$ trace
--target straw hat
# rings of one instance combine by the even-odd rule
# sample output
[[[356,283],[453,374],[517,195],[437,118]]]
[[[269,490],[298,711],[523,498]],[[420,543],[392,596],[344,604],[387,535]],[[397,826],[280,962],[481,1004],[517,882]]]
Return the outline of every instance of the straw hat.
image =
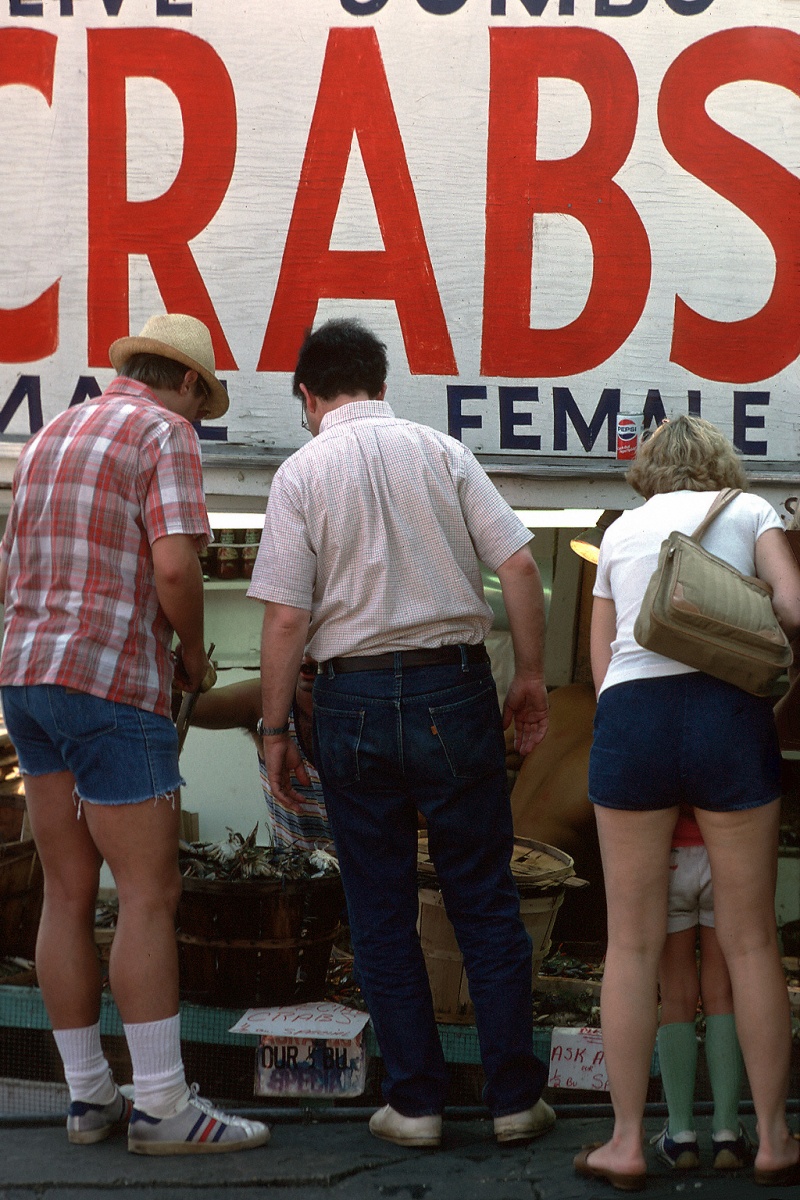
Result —
[[[118,371],[133,354],[144,353],[159,355],[179,362],[197,371],[209,387],[210,393],[208,418],[221,417],[228,410],[229,400],[227,391],[215,376],[215,361],[210,332],[202,321],[186,314],[158,314],[150,317],[138,337],[125,337],[114,341],[108,350],[112,366]]]

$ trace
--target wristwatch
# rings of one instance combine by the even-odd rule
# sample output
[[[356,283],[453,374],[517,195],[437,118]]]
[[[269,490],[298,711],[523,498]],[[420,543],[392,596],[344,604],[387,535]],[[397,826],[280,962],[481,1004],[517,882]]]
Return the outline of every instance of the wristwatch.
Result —
[[[256,727],[256,732],[258,736],[263,737],[287,734],[289,731],[289,722],[287,721],[283,726],[277,727],[266,727],[263,722],[263,718],[259,718]]]

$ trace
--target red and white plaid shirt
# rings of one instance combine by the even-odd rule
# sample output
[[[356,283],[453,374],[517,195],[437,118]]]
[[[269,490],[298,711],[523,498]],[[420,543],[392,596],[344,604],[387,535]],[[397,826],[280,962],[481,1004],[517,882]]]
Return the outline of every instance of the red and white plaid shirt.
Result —
[[[118,376],[99,399],[70,408],[49,422],[23,449],[14,477],[12,507],[0,552],[0,559],[8,564],[4,639],[0,661],[1,686],[57,684],[169,716],[172,673],[170,648],[173,632],[159,604],[155,585],[150,544],[168,534],[194,536],[199,548],[212,540],[202,483],[202,463],[197,436],[189,421],[165,408],[144,384]]]

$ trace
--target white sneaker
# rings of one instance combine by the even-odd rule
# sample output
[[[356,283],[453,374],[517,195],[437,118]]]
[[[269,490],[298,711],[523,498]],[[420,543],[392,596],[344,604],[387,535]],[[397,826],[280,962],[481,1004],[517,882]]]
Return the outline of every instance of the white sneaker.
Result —
[[[263,1145],[271,1138],[269,1128],[261,1122],[248,1120],[222,1112],[197,1094],[198,1084],[193,1084],[187,1105],[169,1118],[156,1118],[134,1107],[128,1129],[128,1150],[133,1153],[148,1155],[166,1155],[231,1152]]]
[[[373,1136],[404,1146],[437,1147],[441,1144],[442,1122],[442,1115],[428,1115],[416,1117],[407,1117],[394,1110],[389,1104],[373,1114],[369,1122],[369,1128]]]
[[[84,1101],[71,1101],[66,1124],[68,1139],[72,1144],[93,1144],[106,1138],[116,1128],[122,1128],[128,1124],[132,1109],[132,1087],[128,1085],[122,1088],[116,1087],[112,1100],[107,1104],[101,1105]]]
[[[555,1112],[544,1100],[540,1099],[530,1108],[517,1113],[494,1118],[494,1131],[497,1141],[501,1143],[532,1140],[542,1136],[552,1129],[556,1121]]]

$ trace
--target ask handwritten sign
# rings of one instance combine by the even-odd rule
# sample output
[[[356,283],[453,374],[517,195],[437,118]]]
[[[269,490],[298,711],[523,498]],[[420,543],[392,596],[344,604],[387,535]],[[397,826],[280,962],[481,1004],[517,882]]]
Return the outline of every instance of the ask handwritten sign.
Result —
[[[608,1085],[601,1031],[596,1028],[554,1028],[552,1032],[548,1086],[555,1088],[598,1091],[608,1091]]]

